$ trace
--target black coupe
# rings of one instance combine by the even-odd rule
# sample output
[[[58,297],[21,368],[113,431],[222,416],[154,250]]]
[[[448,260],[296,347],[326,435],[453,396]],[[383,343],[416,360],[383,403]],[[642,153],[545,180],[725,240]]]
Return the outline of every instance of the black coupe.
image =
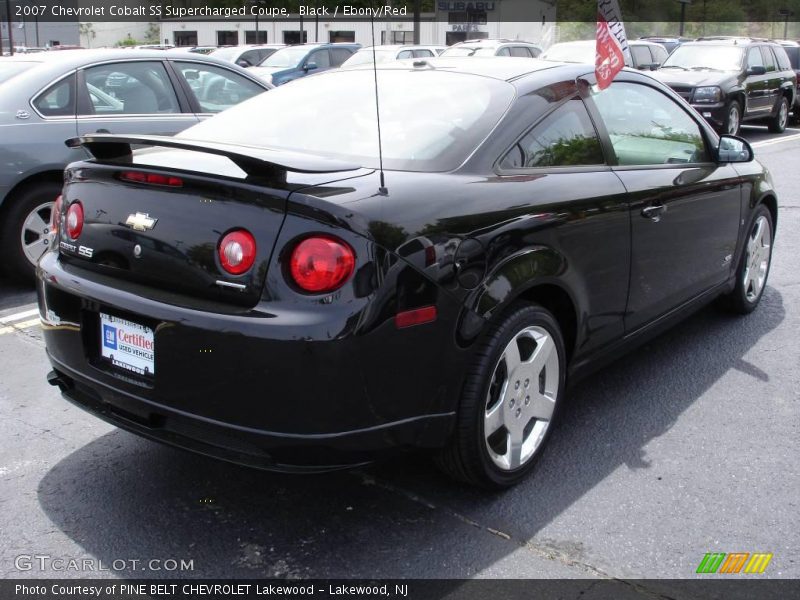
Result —
[[[625,70],[608,89],[598,91],[591,67],[513,58],[406,61],[312,76],[243,103],[174,137],[87,136],[68,142],[85,148],[93,158],[69,165],[55,215],[57,242],[39,263],[39,304],[52,371],[48,378],[68,399],[108,421],[142,436],[235,462],[274,470],[317,471],[366,463],[391,450],[434,449],[443,468],[459,479],[492,488],[513,485],[534,467],[552,430],[567,384],[715,298],[741,314],[755,309],[766,286],[778,204],[770,177],[745,140],[718,134],[673,91],[645,74]]]

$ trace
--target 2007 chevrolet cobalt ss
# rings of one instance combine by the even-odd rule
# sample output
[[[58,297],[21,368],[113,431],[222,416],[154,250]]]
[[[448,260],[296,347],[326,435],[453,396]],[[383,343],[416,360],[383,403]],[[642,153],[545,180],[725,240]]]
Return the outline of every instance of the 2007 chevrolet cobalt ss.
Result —
[[[598,90],[590,67],[514,59],[435,59],[380,65],[377,76],[383,174],[379,155],[375,74],[368,68],[321,74],[259,96],[173,137],[89,136],[69,141],[86,149],[93,158],[69,165],[55,215],[58,244],[39,261],[38,292],[53,383],[73,402],[115,425],[152,439],[235,462],[275,470],[316,471],[362,464],[392,450],[433,449],[444,469],[459,479],[491,488],[514,485],[538,463],[570,382],[714,298],[740,314],[754,310],[766,286],[778,204],[770,177],[743,139],[718,135],[674,92],[646,75],[624,70],[607,90]]]

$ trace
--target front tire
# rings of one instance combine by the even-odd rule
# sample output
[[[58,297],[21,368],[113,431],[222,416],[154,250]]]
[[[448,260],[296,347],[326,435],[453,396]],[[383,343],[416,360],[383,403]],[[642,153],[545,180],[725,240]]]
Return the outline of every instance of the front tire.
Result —
[[[733,291],[723,297],[728,308],[739,314],[750,314],[758,305],[765,289],[771,263],[772,246],[774,231],[772,216],[767,207],[762,204],[756,208],[750,231],[740,258],[736,274],[736,285]]]
[[[787,125],[789,112],[789,105],[786,97],[782,96],[779,102],[778,110],[775,117],[772,117],[768,122],[768,128],[771,133],[781,133],[785,131]]]
[[[736,100],[732,100],[727,106],[725,116],[721,133],[732,135],[736,135],[738,133],[741,123],[742,109],[740,103]]]
[[[558,415],[565,387],[566,359],[563,338],[557,321],[545,308],[534,304],[518,304],[499,318],[476,348],[475,358],[467,374],[457,418],[456,432],[436,460],[439,466],[455,479],[486,488],[501,489],[515,485],[530,473],[538,462]]]
[[[2,239],[2,251],[5,258],[4,269],[8,275],[25,282],[33,282],[36,264],[41,256],[51,245],[54,238],[50,229],[50,216],[55,199],[61,192],[61,185],[54,182],[47,182],[36,185],[25,187],[12,197],[7,198],[8,210],[4,213],[0,222],[0,239]]]

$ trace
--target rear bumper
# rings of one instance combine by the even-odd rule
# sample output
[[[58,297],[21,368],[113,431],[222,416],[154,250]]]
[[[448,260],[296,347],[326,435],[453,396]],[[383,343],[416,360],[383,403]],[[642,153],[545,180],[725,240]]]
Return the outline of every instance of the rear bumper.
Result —
[[[265,301],[250,309],[217,310],[212,306],[191,309],[148,298],[61,263],[55,253],[47,253],[40,262],[37,288],[48,356],[55,372],[49,377],[67,399],[108,422],[148,438],[245,465],[282,471],[320,471],[362,464],[389,453],[416,448],[441,448],[451,431],[468,352],[453,346],[453,334],[460,307],[444,293],[437,300],[437,321],[398,331],[385,299],[370,297],[341,306],[318,304],[304,307]],[[149,379],[117,371],[99,361],[99,312],[109,312],[154,329],[155,378]]]
[[[300,435],[258,430],[219,422],[152,404],[142,398],[126,394],[80,375],[49,357],[54,369],[48,375],[48,382],[60,389],[64,399],[115,426],[148,439],[229,462],[265,470],[296,473],[315,473],[355,467],[371,462],[398,449],[418,446],[420,441],[429,438],[433,441],[444,439],[451,428],[451,415],[430,415],[358,430],[316,435]]]

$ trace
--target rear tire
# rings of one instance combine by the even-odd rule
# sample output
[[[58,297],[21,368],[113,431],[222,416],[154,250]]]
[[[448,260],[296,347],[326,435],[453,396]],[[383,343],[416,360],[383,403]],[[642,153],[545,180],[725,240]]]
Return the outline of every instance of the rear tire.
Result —
[[[723,304],[726,308],[737,314],[749,314],[757,307],[765,289],[771,263],[772,245],[774,234],[774,228],[771,214],[768,208],[762,204],[756,208],[749,232],[740,256],[736,272],[736,285],[733,291],[722,297]]]
[[[783,95],[779,101],[778,109],[776,115],[768,120],[768,128],[771,133],[781,133],[785,131],[788,122],[789,108],[788,99]]]
[[[513,306],[494,323],[476,348],[475,357],[467,372],[454,434],[437,458],[439,467],[455,479],[490,489],[502,489],[515,485],[530,473],[538,463],[558,416],[565,387],[566,357],[563,339],[559,326],[553,315],[539,305],[519,303]]]
[[[54,182],[46,182],[35,185],[27,186],[5,200],[9,204],[0,221],[0,237],[4,259],[4,270],[9,276],[24,282],[30,283],[34,280],[36,261],[52,245],[53,237],[50,228],[50,214],[56,198],[61,192],[61,185]]]

